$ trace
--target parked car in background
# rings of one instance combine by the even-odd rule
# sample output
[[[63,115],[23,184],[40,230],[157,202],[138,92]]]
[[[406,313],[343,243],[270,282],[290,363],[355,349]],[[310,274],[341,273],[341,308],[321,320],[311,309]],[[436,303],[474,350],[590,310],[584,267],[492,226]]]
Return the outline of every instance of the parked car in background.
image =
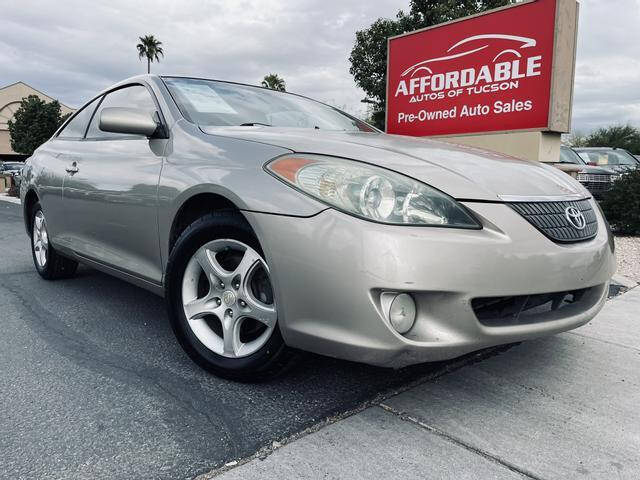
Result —
[[[13,175],[17,173],[19,174],[25,164],[21,162],[0,162],[0,174],[9,174]]]
[[[12,196],[18,196],[19,192],[19,188],[21,181],[21,173],[24,166],[24,162],[0,162],[0,175],[10,175],[12,179],[9,189],[7,193]]]
[[[590,165],[599,166],[614,170],[619,173],[625,173],[640,168],[640,161],[633,155],[625,149],[605,147],[582,147],[574,149],[586,163]]]
[[[489,346],[522,341],[577,328],[591,320],[605,304],[615,264],[613,237],[597,204],[579,183],[551,166],[435,140],[387,135],[333,107],[300,96],[258,87],[204,79],[146,75],[125,80],[92,98],[27,160],[21,190],[24,218],[36,270],[46,280],[73,276],[80,261],[164,296],[176,338],[195,362],[218,375],[243,380],[268,378],[289,363],[298,349],[364,363],[393,367],[447,359]]]
[[[620,178],[621,174],[611,169],[597,166],[589,165],[570,147],[566,146],[561,146],[559,162],[553,164],[558,168],[574,176],[582,184],[583,184],[596,199],[601,200],[603,196],[611,187],[616,180]]]

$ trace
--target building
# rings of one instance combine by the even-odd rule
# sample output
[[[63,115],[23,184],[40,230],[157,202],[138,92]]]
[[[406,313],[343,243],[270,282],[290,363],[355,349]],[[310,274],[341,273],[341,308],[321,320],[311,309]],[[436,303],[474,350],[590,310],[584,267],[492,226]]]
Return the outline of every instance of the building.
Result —
[[[0,89],[0,160],[20,160],[26,157],[16,153],[11,149],[9,132],[8,127],[8,121],[11,120],[15,112],[19,107],[22,99],[30,95],[35,95],[47,102],[55,101],[54,99],[30,86],[23,82],[17,82],[1,88]],[[62,115],[75,111],[64,104],[60,104]]]

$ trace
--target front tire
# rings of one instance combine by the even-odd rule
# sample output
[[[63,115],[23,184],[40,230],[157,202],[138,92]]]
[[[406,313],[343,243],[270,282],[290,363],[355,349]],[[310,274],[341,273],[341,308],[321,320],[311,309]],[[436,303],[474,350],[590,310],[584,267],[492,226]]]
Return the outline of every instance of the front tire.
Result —
[[[277,321],[277,311],[269,275],[269,269],[259,244],[246,220],[236,211],[220,211],[203,216],[188,227],[179,237],[168,261],[165,292],[171,324],[178,341],[192,360],[203,368],[219,376],[239,381],[261,381],[275,376],[291,363],[292,353],[284,343]]]
[[[44,213],[39,202],[34,205],[32,210],[31,221],[31,247],[33,260],[37,271],[41,277],[47,280],[53,280],[65,278],[69,278],[75,275],[78,265],[78,263],[61,255],[54,249],[49,240],[48,230]]]

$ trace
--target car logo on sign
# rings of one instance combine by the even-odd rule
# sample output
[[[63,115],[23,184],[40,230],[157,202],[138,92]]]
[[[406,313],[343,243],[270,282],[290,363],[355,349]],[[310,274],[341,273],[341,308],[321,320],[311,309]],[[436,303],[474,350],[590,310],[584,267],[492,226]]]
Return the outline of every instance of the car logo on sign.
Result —
[[[586,220],[582,212],[577,208],[572,206],[565,209],[565,216],[568,221],[575,229],[579,230],[583,230],[586,226]]]

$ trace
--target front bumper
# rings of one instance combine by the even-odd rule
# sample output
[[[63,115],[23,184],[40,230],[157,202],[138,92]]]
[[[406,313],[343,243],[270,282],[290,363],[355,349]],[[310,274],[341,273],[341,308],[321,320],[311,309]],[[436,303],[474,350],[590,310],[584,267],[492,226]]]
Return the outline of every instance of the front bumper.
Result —
[[[611,249],[606,226],[598,214],[598,235],[590,241],[568,244],[557,244],[548,239],[508,206],[501,204],[467,202],[468,206],[484,224],[483,230],[471,230],[425,227],[388,226],[364,221],[330,209],[308,219],[249,212],[244,212],[260,239],[271,271],[282,334],[288,345],[324,355],[376,365],[398,367],[422,362],[449,359],[486,347],[529,339],[573,329],[589,321],[599,312],[607,298],[608,283],[615,270],[615,257]],[[527,295],[582,289],[591,286],[591,300],[580,309],[573,308],[540,321],[523,325],[488,326],[478,321],[470,302],[475,298]],[[379,299],[380,291],[409,292],[415,297],[418,312],[415,326],[404,336],[394,331],[382,311]]]

